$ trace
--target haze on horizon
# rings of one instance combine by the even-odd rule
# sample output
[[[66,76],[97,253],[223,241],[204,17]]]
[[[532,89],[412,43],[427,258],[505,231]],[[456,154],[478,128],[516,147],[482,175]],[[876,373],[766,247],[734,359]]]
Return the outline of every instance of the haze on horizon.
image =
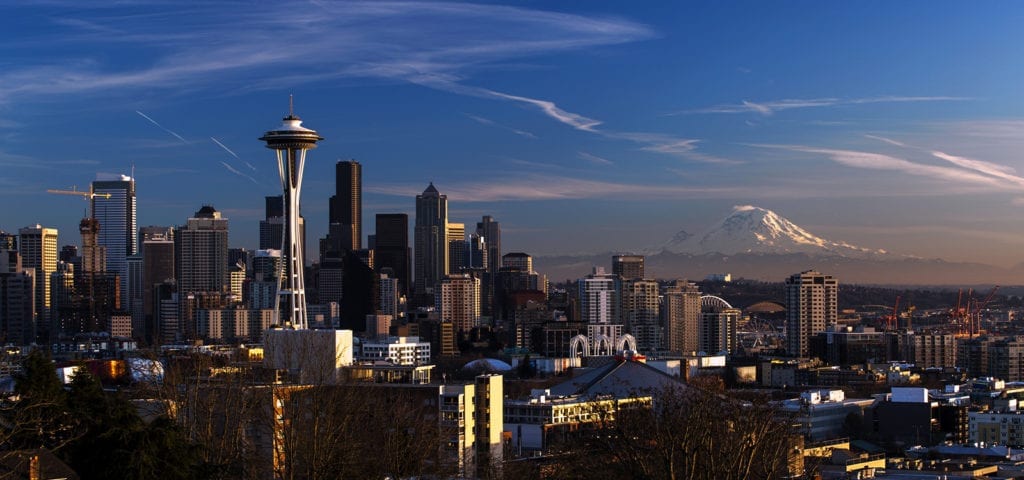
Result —
[[[755,205],[773,210],[823,238],[903,254],[1004,265],[1023,262],[1021,206],[1024,202],[1024,97],[1021,92],[1024,5],[1006,2],[996,5],[866,2],[823,4],[819,2],[636,5],[617,2],[557,2],[511,6],[491,3],[387,2],[275,2],[242,9],[238,3],[76,2],[55,0],[35,5],[0,5],[0,192],[7,206],[0,227],[11,232],[35,222],[61,229],[60,244],[78,243],[77,225],[86,203],[45,193],[46,188],[86,187],[98,172],[136,174],[140,225],[179,225],[203,204],[212,204],[231,220],[232,245],[254,247],[264,196],[280,194],[272,155],[256,138],[286,114],[288,94],[295,94],[296,113],[326,139],[310,157],[302,203],[311,242],[325,234],[335,160],[355,158],[363,164],[365,231],[371,232],[374,213],[414,212],[414,197],[431,181],[449,197],[452,221],[471,224],[487,213],[502,223],[506,250],[545,254],[640,250],[666,243],[678,230],[696,231],[727,215],[733,205]]]

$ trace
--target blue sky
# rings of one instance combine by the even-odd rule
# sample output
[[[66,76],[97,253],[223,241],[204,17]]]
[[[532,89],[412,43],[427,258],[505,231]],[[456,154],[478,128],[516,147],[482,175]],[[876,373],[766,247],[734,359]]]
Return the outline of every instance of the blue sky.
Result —
[[[772,209],[822,237],[903,253],[1002,264],[1022,262],[1020,206],[1024,205],[1024,100],[1020,86],[1024,81],[1024,6],[1010,2],[975,5],[947,2],[643,2],[397,3],[385,2],[48,2],[0,6],[0,191],[5,206],[0,228],[10,231],[35,222],[61,229],[61,243],[79,243],[76,227],[86,203],[45,193],[46,188],[86,187],[97,173],[136,173],[140,225],[178,225],[206,202],[230,217],[233,245],[254,247],[264,196],[279,193],[273,155],[256,139],[286,114],[288,94],[295,94],[296,112],[326,139],[309,157],[302,207],[313,238],[324,235],[335,160],[353,158],[364,164],[364,231],[371,232],[374,213],[414,212],[413,197],[431,181],[449,197],[451,220],[471,224],[487,213],[503,223],[505,249],[536,254],[635,250],[664,244],[680,229],[695,231],[728,214],[734,204],[752,204]]]

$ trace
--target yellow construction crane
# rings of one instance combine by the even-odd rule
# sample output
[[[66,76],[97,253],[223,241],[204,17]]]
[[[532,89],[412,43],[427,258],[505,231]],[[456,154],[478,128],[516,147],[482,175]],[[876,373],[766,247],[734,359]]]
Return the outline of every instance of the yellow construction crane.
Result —
[[[81,196],[85,200],[91,200],[92,198],[99,197],[106,199],[112,198],[110,193],[94,193],[90,187],[90,191],[79,191],[76,186],[72,186],[70,190],[48,189],[47,192],[53,194],[72,195]]]

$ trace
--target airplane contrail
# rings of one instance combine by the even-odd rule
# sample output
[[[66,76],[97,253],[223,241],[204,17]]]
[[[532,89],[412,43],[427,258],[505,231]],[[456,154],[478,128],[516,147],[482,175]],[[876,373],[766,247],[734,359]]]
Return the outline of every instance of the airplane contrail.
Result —
[[[177,138],[184,143],[188,143],[182,136],[166,128],[145,114],[140,111],[136,110],[136,113],[144,118],[159,128],[172,135]]]
[[[259,182],[252,177],[241,172],[231,166],[225,162],[221,161],[219,162],[228,170],[233,173],[237,175],[248,179],[259,186]]]
[[[240,159],[238,155],[222,143],[215,138],[214,137],[210,137],[211,140],[237,159],[241,160]]]
[[[233,156],[237,159],[242,161],[249,168],[255,172],[257,169],[252,165],[248,162],[243,160],[234,152],[221,142],[214,137],[210,137],[210,139],[223,149]]]

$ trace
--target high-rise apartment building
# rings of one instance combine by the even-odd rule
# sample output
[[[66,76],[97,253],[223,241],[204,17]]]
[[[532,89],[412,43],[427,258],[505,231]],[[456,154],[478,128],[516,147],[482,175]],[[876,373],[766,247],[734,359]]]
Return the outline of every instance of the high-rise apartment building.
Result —
[[[417,295],[423,295],[423,301],[433,295],[437,286],[448,272],[448,216],[447,195],[441,195],[434,185],[430,183],[423,193],[416,197],[415,242],[415,290]],[[376,242],[380,242],[379,235]]]
[[[131,176],[99,174],[92,184],[93,191],[97,194],[91,198],[91,217],[99,222],[98,245],[106,249],[106,271],[119,275],[121,282],[120,292],[126,292],[128,280],[127,257],[136,253],[138,248],[136,210],[136,192],[134,180]]]
[[[662,347],[662,329],[660,323],[659,286],[656,281],[635,278],[622,281],[621,305],[622,319],[625,329],[635,337],[638,351],[645,353],[653,352]]]
[[[377,214],[375,218],[375,231],[374,262],[375,270],[379,273],[389,268],[393,277],[398,280],[399,295],[408,295],[410,287],[410,255],[408,214],[394,213],[392,214]]]
[[[838,307],[838,281],[830,275],[825,275],[815,271],[806,271],[792,276],[785,280],[787,317],[787,351],[791,356],[804,357],[810,353],[810,339],[819,332],[824,332],[827,326],[837,323]]]
[[[620,300],[621,284],[618,276],[606,273],[602,267],[595,267],[593,273],[577,281],[579,305],[579,320],[588,324],[617,324],[621,317],[620,308],[621,304]]]
[[[399,305],[398,280],[385,273],[380,273],[378,281],[378,302],[377,311],[381,314],[391,316],[392,320],[399,318]]]
[[[701,294],[696,284],[682,280],[678,280],[671,285],[665,287],[662,293],[661,313],[667,334],[666,348],[671,352],[687,354],[700,350],[700,327],[702,318],[701,305]]]
[[[228,253],[228,219],[222,217],[221,213],[211,206],[207,205],[198,210],[193,217],[188,219],[186,224],[177,230],[174,240],[175,250],[177,290],[182,296],[195,292],[226,292],[229,286]]]
[[[612,273],[618,276],[624,280],[641,279],[645,278],[644,265],[645,257],[642,255],[614,255],[612,258]]]
[[[733,354],[737,347],[737,327],[742,311],[733,307],[727,302],[719,297],[706,295],[701,297],[702,320],[700,330],[700,350],[712,355],[722,353]]]
[[[456,331],[468,332],[478,326],[480,315],[480,280],[465,274],[447,275],[442,281],[437,298],[437,308],[443,321],[450,321],[454,324]]]
[[[56,271],[58,254],[57,250],[58,230],[53,228],[48,228],[37,225],[19,229],[19,251],[24,269],[34,271],[35,283],[34,289],[35,313],[35,325],[46,327],[50,318],[49,309],[51,304],[50,299],[50,275]]]
[[[355,160],[337,161],[336,168],[336,194],[330,197],[329,214],[332,242],[339,252],[358,250],[362,248],[362,208],[361,185],[361,164]]]

